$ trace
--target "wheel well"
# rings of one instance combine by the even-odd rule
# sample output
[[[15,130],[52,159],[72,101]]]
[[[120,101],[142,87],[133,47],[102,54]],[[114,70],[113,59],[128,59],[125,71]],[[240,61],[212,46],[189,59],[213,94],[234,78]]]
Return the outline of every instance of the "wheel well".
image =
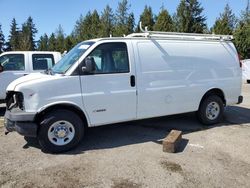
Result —
[[[59,109],[64,109],[75,112],[82,120],[86,129],[88,126],[87,118],[86,117],[83,111],[79,108],[75,106],[68,104],[56,104],[58,105],[54,105],[49,107],[37,114],[35,118],[35,122],[40,123],[41,119],[45,116],[44,115],[52,111]]]
[[[225,96],[222,90],[215,88],[217,89],[212,89],[206,92],[206,93],[202,98],[200,104],[202,103],[204,99],[208,97],[208,96],[215,95],[221,98],[223,102],[224,105],[226,105],[226,101]]]

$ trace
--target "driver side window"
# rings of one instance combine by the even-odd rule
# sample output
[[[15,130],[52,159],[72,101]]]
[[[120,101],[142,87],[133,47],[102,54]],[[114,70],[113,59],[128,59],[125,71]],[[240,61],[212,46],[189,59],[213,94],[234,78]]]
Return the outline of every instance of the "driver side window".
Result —
[[[94,74],[103,74],[124,73],[128,73],[129,71],[129,63],[127,49],[126,43],[119,42],[115,42],[113,43],[109,43],[101,44],[90,53],[89,57],[93,57],[95,65],[95,69]]]

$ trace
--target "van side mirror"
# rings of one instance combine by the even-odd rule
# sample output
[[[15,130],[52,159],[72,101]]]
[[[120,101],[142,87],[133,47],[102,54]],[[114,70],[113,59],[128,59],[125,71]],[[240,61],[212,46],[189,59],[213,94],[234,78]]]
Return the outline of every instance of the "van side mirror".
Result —
[[[0,73],[4,71],[4,69],[2,65],[0,65]]]
[[[93,73],[95,70],[95,62],[93,57],[88,57],[84,60],[85,62],[85,66],[82,67],[82,71],[85,73]]]

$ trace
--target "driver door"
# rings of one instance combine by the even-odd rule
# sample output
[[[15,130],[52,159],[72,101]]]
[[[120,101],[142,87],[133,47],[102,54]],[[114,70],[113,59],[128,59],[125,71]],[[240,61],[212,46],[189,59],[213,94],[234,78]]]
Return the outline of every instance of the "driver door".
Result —
[[[132,61],[129,55],[130,54],[127,47],[128,44],[123,42],[110,42],[101,44],[94,49],[88,56],[94,60],[95,64],[95,71],[87,75],[81,75],[82,94],[84,105],[89,117],[92,126],[120,122],[124,121],[133,120],[136,118],[136,102],[137,100],[136,95],[135,70],[134,63],[129,63]]]

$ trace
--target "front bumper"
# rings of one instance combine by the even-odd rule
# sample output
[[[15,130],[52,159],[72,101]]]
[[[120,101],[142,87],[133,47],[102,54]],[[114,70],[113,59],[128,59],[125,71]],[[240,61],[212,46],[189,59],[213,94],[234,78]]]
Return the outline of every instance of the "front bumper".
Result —
[[[38,126],[34,121],[35,115],[34,113],[28,113],[21,111],[11,111],[7,110],[4,117],[4,125],[6,129],[8,132],[12,132],[15,131],[24,136],[32,137],[36,137],[37,136],[37,132]]]

